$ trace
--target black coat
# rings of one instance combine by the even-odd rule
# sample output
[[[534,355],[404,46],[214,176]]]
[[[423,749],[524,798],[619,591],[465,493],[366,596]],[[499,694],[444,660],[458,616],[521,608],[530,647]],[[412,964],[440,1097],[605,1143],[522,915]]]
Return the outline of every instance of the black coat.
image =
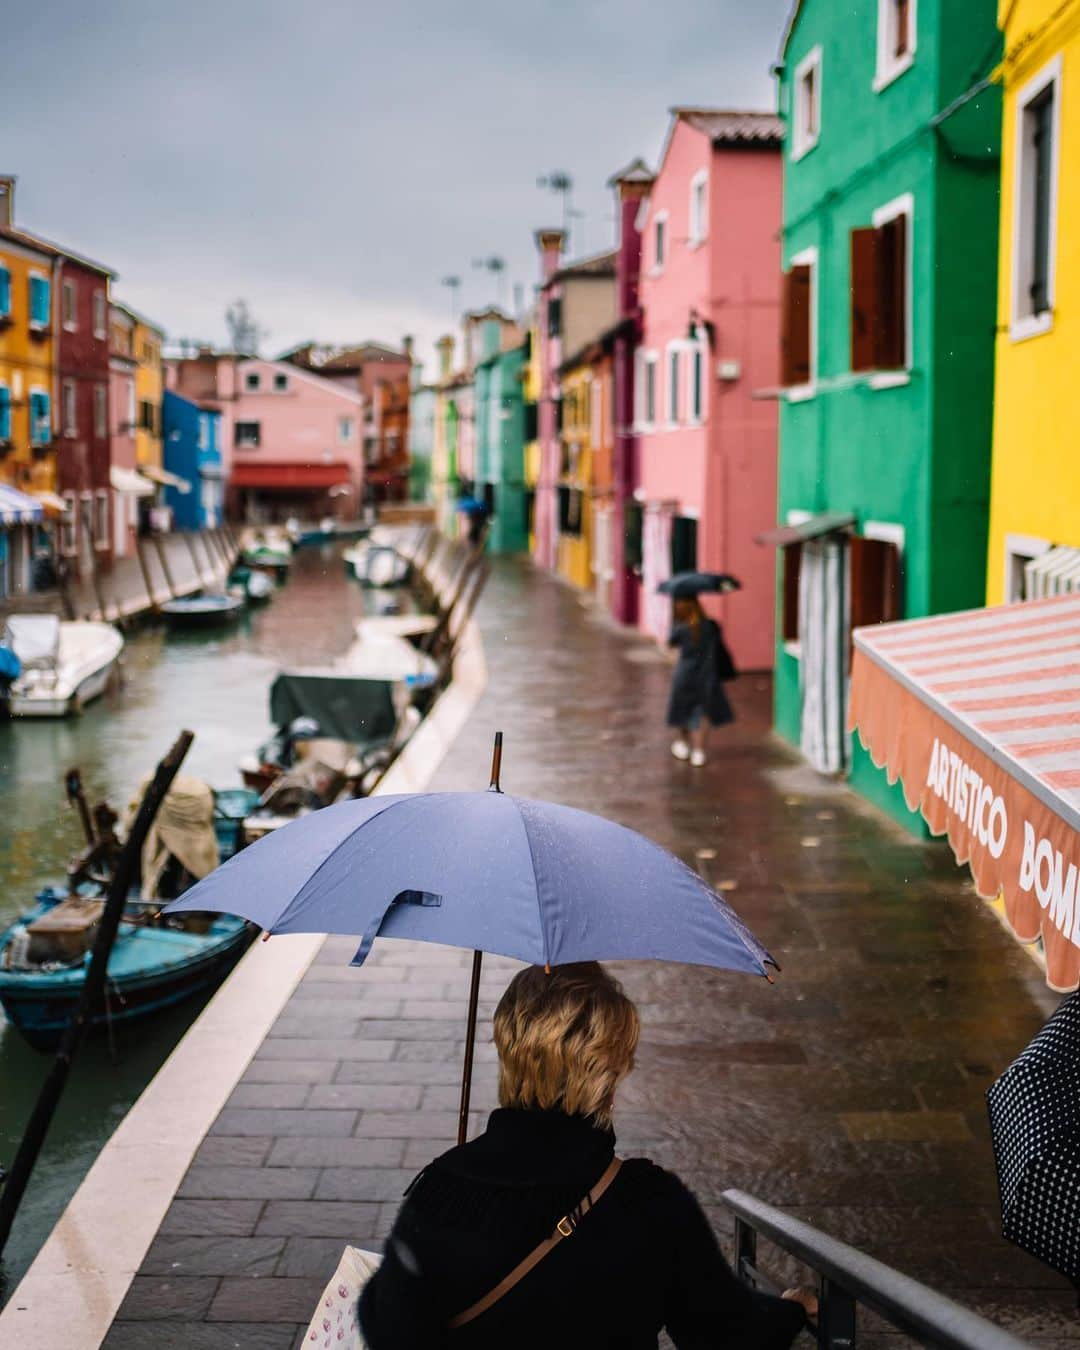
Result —
[[[667,725],[685,727],[695,714],[702,711],[713,725],[724,725],[735,720],[723,687],[724,680],[734,677],[735,669],[718,624],[707,617],[698,626],[696,632],[689,624],[677,624],[672,631],[668,644],[679,648],[679,656],[672,678],[667,714]]]
[[[393,1227],[382,1265],[360,1298],[360,1319],[370,1350],[510,1350],[656,1350],[658,1334],[665,1327],[679,1350],[784,1350],[806,1322],[800,1304],[756,1294],[735,1279],[697,1202],[676,1177],[644,1159],[628,1159],[604,1196],[574,1232],[492,1308],[452,1333],[445,1323],[485,1295],[526,1256],[589,1191],[609,1164],[616,1143],[612,1132],[558,1112],[496,1110],[484,1134],[434,1161],[413,1185]]]

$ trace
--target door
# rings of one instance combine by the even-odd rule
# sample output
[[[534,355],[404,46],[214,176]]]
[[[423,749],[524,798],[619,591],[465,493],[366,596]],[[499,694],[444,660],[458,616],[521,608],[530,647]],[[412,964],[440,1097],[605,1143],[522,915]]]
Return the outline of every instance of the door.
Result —
[[[819,773],[838,774],[844,772],[850,762],[850,739],[846,727],[846,697],[848,665],[850,614],[848,548],[846,537],[835,535],[803,542],[799,575],[799,628],[801,713],[800,746],[806,759]]]
[[[596,502],[594,509],[594,528],[592,566],[594,577],[594,594],[600,608],[605,612],[610,611],[612,582],[614,577],[613,565],[614,543],[613,539],[614,519],[613,508],[609,502]]]
[[[646,629],[661,643],[666,643],[670,634],[671,622],[671,602],[667,596],[658,593],[658,586],[671,576],[673,512],[670,506],[651,502],[646,508],[644,521],[642,578]]]

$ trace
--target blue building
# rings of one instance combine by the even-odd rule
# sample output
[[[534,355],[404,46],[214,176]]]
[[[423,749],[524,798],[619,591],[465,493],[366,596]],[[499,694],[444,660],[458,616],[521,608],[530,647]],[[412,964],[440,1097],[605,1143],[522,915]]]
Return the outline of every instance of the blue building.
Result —
[[[190,485],[186,491],[173,485],[166,488],[166,503],[172,509],[176,528],[195,530],[218,527],[224,522],[224,483],[220,444],[220,412],[203,408],[196,403],[167,389],[163,401],[163,448],[165,469]]]

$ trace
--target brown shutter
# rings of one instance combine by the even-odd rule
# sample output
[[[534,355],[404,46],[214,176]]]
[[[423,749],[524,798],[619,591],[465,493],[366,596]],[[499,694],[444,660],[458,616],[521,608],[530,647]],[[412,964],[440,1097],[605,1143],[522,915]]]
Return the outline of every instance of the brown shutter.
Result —
[[[895,7],[896,29],[896,36],[894,48],[894,55],[898,58],[903,56],[908,52],[910,45],[909,27],[910,23],[910,7],[909,0],[893,0]]]
[[[875,334],[875,365],[882,369],[902,369],[906,364],[906,348],[907,270],[906,253],[907,217],[900,215],[885,223],[878,231],[878,277],[879,321]]]
[[[879,263],[879,232],[872,228],[861,228],[850,231],[850,281],[851,371],[865,371],[875,368],[875,335],[878,325]]]
[[[801,543],[790,544],[782,550],[783,569],[782,622],[782,640],[786,642],[794,642],[799,640],[799,580],[800,576],[802,547]]]
[[[850,615],[852,628],[896,620],[900,614],[899,585],[900,581],[899,552],[896,546],[890,542],[853,535],[850,540]]]
[[[811,345],[811,309],[810,305],[811,269],[807,264],[794,267],[783,276],[781,356],[782,363],[781,382],[784,388],[808,384],[811,377],[810,351]]]

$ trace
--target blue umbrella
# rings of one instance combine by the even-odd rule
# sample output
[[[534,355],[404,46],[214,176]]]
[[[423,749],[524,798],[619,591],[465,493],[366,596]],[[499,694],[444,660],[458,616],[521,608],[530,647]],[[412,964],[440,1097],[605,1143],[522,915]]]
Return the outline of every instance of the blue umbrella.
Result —
[[[480,514],[487,512],[487,507],[485,502],[475,497],[467,496],[458,500],[456,504],[457,510],[466,514]]]
[[[475,949],[462,1111],[466,1111],[481,950],[544,966],[590,960],[663,959],[767,975],[772,958],[728,905],[689,867],[644,836],[592,814],[561,805],[512,796],[498,790],[501,733],[497,736],[491,788],[486,792],[400,794],[344,802],[292,822],[240,852],[166,908],[166,913],[213,910],[242,915],[271,934],[327,932],[361,937],[353,964],[362,965],[376,936],[421,940]]]

